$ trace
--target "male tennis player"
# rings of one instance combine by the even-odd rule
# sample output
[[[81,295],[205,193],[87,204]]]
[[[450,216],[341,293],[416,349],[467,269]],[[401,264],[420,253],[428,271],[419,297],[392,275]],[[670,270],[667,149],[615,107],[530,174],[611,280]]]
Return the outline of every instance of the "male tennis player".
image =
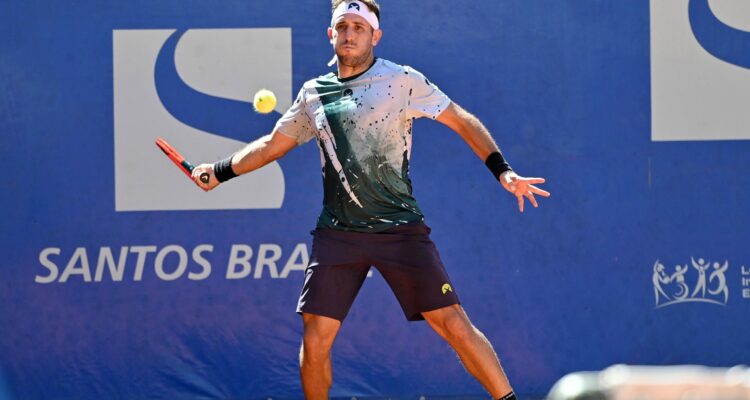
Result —
[[[524,210],[524,197],[536,207],[535,195],[549,196],[548,192],[533,186],[544,181],[540,178],[524,178],[513,172],[487,130],[480,121],[457,105],[416,70],[374,57],[373,51],[383,35],[379,27],[379,7],[375,0],[332,0],[333,12],[328,35],[334,47],[338,71],[307,81],[291,107],[277,123],[272,133],[252,142],[243,149],[224,160],[196,167],[192,177],[201,188],[208,190],[231,178],[257,169],[283,156],[293,148],[315,138],[319,146],[323,165],[324,205],[313,234],[313,248],[297,310],[303,317],[304,331],[300,359],[302,386],[306,399],[327,399],[332,377],[330,350],[339,329],[371,266],[375,266],[390,285],[408,320],[424,320],[453,347],[469,372],[497,399],[516,399],[512,389],[488,340],[469,320],[461,307],[425,224],[423,215],[414,197],[408,173],[413,119],[427,117],[438,120],[460,135],[506,189],[517,197],[520,211]],[[204,172],[211,174],[205,185],[197,178]]]

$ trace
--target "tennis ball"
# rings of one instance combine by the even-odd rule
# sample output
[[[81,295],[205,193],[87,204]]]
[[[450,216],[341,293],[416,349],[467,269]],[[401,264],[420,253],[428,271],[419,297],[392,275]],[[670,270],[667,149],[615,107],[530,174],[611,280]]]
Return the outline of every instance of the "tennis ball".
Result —
[[[276,103],[276,98],[273,92],[269,90],[265,89],[260,89],[254,96],[253,105],[256,112],[263,114],[269,113],[275,109]]]

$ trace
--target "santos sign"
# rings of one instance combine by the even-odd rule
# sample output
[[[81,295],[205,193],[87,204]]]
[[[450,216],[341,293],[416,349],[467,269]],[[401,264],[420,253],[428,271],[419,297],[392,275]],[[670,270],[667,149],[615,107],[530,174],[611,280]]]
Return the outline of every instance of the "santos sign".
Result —
[[[137,246],[124,246],[113,251],[110,247],[101,247],[97,253],[92,254],[84,247],[78,247],[70,254],[63,254],[63,249],[52,247],[43,249],[39,255],[39,263],[46,271],[35,276],[34,281],[38,283],[65,283],[74,278],[85,283],[108,281],[116,282],[127,281],[137,282],[143,280],[147,264],[149,274],[152,270],[158,280],[171,281],[185,277],[190,280],[203,280],[210,277],[214,268],[213,255],[215,245],[209,244],[202,244],[191,249],[189,257],[187,249],[178,245],[168,245],[161,248],[155,245]],[[304,271],[309,260],[306,243],[298,243],[282,263],[282,246],[265,243],[258,246],[257,257],[253,260],[254,253],[252,246],[245,244],[233,244],[229,253],[229,259],[221,264],[226,266],[224,275],[226,279],[241,279],[251,277],[258,280],[267,277],[274,279],[287,279],[292,271]]]

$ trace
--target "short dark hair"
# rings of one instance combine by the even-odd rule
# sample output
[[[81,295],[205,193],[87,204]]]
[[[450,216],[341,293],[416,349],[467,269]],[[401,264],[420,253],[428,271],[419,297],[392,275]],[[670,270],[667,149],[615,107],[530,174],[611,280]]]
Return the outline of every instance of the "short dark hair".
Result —
[[[366,5],[376,16],[379,22],[380,20],[380,7],[376,0],[358,0]],[[352,1],[350,0],[332,0],[332,12],[342,3]]]

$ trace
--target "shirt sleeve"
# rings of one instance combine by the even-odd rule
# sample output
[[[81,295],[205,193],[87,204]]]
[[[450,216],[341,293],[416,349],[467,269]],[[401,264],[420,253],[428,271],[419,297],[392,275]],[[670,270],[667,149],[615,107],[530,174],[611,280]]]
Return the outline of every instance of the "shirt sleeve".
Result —
[[[297,97],[292,105],[277,122],[273,130],[295,139],[299,144],[303,144],[315,137],[315,131],[310,118],[306,112],[304,87],[299,92]]]
[[[412,118],[418,118],[427,117],[435,119],[450,105],[451,101],[449,97],[439,89],[436,85],[432,83],[420,72],[410,67],[405,66],[406,79],[409,90],[407,112],[407,117]]]

